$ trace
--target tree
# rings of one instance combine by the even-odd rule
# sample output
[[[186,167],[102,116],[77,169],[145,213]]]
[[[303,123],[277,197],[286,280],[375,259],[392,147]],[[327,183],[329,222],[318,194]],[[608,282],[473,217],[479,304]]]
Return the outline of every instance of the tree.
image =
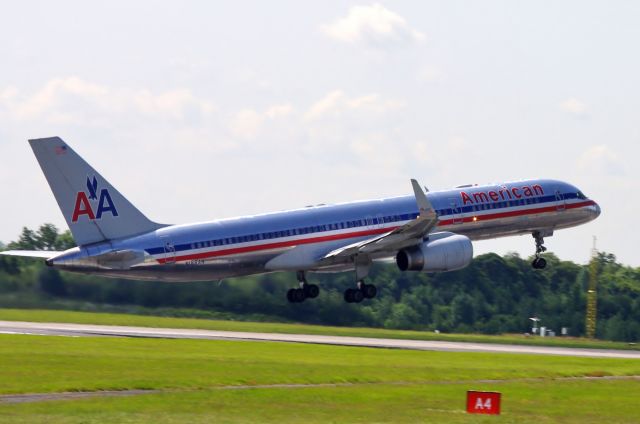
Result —
[[[45,267],[41,269],[38,276],[38,280],[40,288],[44,293],[54,296],[63,296],[67,294],[67,291],[65,283],[57,270]]]
[[[459,293],[454,299],[452,303],[453,317],[454,325],[463,324],[473,324],[475,320],[475,313],[474,309],[473,300],[468,294],[464,293]]]
[[[32,230],[24,226],[18,240],[19,241],[9,243],[9,249],[32,250],[42,250],[42,246],[38,237],[36,233]]]
[[[9,244],[9,249],[26,250],[44,250],[59,251],[68,249],[76,245],[69,230],[65,231],[64,233],[60,233],[55,225],[49,223],[45,223],[39,227],[38,231],[34,231],[26,227],[23,228],[18,240]]]

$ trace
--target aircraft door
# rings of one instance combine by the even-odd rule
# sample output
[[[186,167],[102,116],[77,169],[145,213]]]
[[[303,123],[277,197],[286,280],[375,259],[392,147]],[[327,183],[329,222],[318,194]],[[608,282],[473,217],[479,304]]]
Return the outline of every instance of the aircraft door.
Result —
[[[160,240],[162,244],[164,251],[164,264],[174,264],[176,261],[176,253],[175,246],[172,239],[168,236],[160,236]]]
[[[455,198],[451,198],[450,201],[450,207],[452,211],[452,216],[453,224],[460,224],[462,223],[461,208],[459,207],[458,200]]]
[[[560,190],[556,190],[555,194],[556,206],[557,211],[562,211],[566,210],[566,202],[564,197]]]

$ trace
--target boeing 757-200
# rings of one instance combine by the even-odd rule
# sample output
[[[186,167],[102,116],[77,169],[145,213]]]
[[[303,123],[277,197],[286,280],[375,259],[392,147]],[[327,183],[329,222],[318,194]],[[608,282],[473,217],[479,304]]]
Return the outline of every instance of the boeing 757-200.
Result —
[[[535,241],[535,258],[531,265],[538,270],[545,267],[543,238],[552,235],[555,230],[576,226],[599,217],[600,207],[573,185],[557,180],[539,179],[484,185],[467,185],[444,191],[426,192],[415,180],[411,180],[413,195],[331,205],[322,205],[281,212],[179,225],[158,224],[148,219],[59,137],[30,140],[31,146],[78,246],[63,252],[47,251],[6,251],[1,254],[43,258],[48,266],[74,272],[145,280],[180,281],[211,280],[278,271],[296,272],[300,286],[287,291],[289,302],[299,302],[319,296],[319,287],[306,281],[307,272],[355,272],[354,285],[344,291],[345,302],[356,303],[375,297],[378,289],[365,281],[373,261],[393,259],[401,271],[440,272],[462,269],[471,262],[473,254],[472,241],[513,235],[532,234]]]

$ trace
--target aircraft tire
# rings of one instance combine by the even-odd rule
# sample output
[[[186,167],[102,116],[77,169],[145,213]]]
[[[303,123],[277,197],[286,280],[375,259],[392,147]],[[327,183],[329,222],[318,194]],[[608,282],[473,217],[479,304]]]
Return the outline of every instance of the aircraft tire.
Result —
[[[294,293],[295,289],[289,289],[287,292],[287,299],[290,303],[294,303],[296,302],[295,300]]]
[[[375,285],[369,284],[365,284],[361,289],[362,293],[363,291],[364,298],[369,299],[375,298],[377,294],[377,289]]]
[[[317,285],[313,284],[312,284],[305,285],[305,289],[304,287],[306,297],[311,299],[316,298],[319,294],[320,289]]]
[[[540,258],[535,258],[532,263],[532,267],[535,269],[543,269],[546,267],[547,263],[547,262],[544,258],[538,257]]]
[[[344,291],[344,298],[345,302],[349,303],[353,303],[354,301],[354,294],[353,294],[355,290],[351,288],[349,288]]]
[[[354,290],[353,291],[353,302],[356,303],[361,303],[364,298],[364,294],[362,290],[356,289]]]
[[[297,288],[299,289],[293,289],[294,291],[294,296],[295,302],[299,303],[303,302],[306,298],[305,291],[301,288]]]

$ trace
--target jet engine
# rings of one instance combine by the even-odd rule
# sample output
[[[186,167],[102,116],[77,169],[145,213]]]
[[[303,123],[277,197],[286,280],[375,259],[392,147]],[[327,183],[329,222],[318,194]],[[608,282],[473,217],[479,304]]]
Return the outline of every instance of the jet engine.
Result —
[[[430,234],[428,240],[417,246],[403,249],[398,252],[396,256],[396,263],[401,271],[407,271],[440,272],[457,270],[465,267],[471,262],[473,255],[473,247],[470,239],[465,236],[447,232]]]

